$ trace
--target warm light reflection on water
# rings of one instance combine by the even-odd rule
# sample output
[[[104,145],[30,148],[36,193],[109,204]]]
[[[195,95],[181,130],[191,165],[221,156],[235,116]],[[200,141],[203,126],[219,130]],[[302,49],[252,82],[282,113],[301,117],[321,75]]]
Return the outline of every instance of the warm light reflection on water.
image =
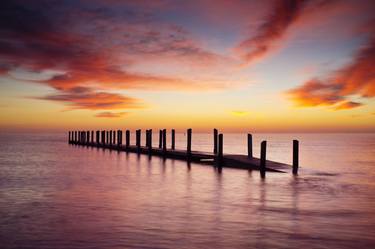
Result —
[[[301,175],[296,178],[290,175],[269,173],[264,181],[260,179],[259,173],[225,168],[221,175],[211,167],[191,164],[189,168],[186,162],[141,155],[112,152],[105,150],[67,145],[65,134],[12,134],[2,134],[0,148],[0,248],[255,248],[371,248],[375,246],[375,199],[374,195],[375,165],[375,136],[371,134],[259,134],[255,135],[255,154],[259,153],[258,143],[263,139],[269,140],[268,158],[285,162],[291,162],[291,139],[298,138],[301,142]],[[237,134],[224,134],[225,152],[246,153],[245,136]],[[211,136],[203,134],[193,134],[194,150],[211,150]],[[184,137],[181,133],[177,137],[177,147],[184,147]]]

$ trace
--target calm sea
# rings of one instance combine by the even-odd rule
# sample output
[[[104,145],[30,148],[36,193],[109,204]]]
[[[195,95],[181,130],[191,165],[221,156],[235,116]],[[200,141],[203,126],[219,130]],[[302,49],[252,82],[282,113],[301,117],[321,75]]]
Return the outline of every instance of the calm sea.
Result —
[[[192,163],[190,168],[182,161],[153,157],[150,161],[147,156],[67,145],[67,134],[0,134],[0,248],[188,248],[375,248],[375,134],[254,134],[255,155],[259,155],[259,142],[265,138],[268,142],[267,158],[287,163],[291,162],[292,139],[300,139],[300,174],[297,178],[289,174],[267,173],[266,179],[261,180],[259,172],[224,168],[221,174],[211,167]],[[246,153],[246,134],[224,134],[224,153]],[[193,134],[193,149],[210,151],[212,147],[212,134]],[[184,148],[186,143],[184,134],[177,134],[177,147]]]

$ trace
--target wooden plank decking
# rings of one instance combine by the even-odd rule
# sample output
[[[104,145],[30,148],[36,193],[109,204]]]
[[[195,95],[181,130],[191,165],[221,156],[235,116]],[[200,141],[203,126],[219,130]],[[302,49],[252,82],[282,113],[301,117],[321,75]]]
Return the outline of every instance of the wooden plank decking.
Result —
[[[217,155],[213,153],[197,151],[191,151],[191,153],[187,153],[187,151],[183,150],[174,149],[152,148],[141,146],[140,147],[132,145],[129,146],[113,144],[101,144],[91,142],[87,143],[78,142],[70,141],[71,144],[94,147],[112,150],[128,152],[158,156],[165,158],[171,158],[181,160],[188,161],[210,165],[218,166],[219,161]],[[254,157],[250,158],[246,155],[234,154],[224,154],[220,162],[220,167],[225,167],[241,169],[252,170],[260,170],[260,159]],[[266,171],[281,172],[286,173],[292,172],[292,166],[287,164],[266,160]]]

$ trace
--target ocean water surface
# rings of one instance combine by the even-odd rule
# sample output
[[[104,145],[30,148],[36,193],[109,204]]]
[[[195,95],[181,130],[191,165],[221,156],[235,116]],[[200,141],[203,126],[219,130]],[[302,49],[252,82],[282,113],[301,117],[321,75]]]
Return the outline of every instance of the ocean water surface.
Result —
[[[0,248],[205,248],[375,248],[375,134],[254,134],[254,155],[259,155],[260,140],[268,140],[267,159],[291,163],[292,139],[300,139],[300,174],[296,177],[289,174],[267,173],[266,179],[260,179],[259,172],[224,168],[220,174],[213,167],[192,163],[189,168],[187,162],[143,155],[70,145],[67,142],[67,133],[0,133]],[[246,134],[224,134],[224,153],[246,153]],[[193,134],[193,150],[211,151],[212,147],[212,134]],[[177,134],[177,148],[185,148],[186,140],[184,134]]]

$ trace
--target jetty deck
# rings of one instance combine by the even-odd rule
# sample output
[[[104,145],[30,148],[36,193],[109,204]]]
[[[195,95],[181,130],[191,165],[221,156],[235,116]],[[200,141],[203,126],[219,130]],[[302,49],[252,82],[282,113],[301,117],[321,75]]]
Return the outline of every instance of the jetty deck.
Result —
[[[175,149],[175,133],[172,129],[171,147],[167,149],[166,140],[166,130],[160,130],[159,137],[159,147],[152,147],[152,130],[146,130],[146,146],[141,146],[141,130],[136,130],[136,145],[130,145],[130,131],[126,130],[125,144],[122,144],[122,131],[95,131],[96,139],[94,139],[94,131],[75,131],[69,132],[69,144],[113,150],[120,152],[127,152],[157,156],[165,158],[169,158],[215,166],[220,169],[224,167],[251,170],[259,170],[264,178],[266,171],[297,174],[298,170],[298,140],[293,140],[293,165],[286,164],[269,160],[266,160],[266,141],[261,142],[261,157],[257,158],[252,156],[252,136],[248,133],[248,155],[236,154],[227,154],[223,153],[223,134],[219,134],[214,128],[214,145],[213,152],[204,152],[191,150],[191,129],[188,130],[187,145],[187,150]]]

